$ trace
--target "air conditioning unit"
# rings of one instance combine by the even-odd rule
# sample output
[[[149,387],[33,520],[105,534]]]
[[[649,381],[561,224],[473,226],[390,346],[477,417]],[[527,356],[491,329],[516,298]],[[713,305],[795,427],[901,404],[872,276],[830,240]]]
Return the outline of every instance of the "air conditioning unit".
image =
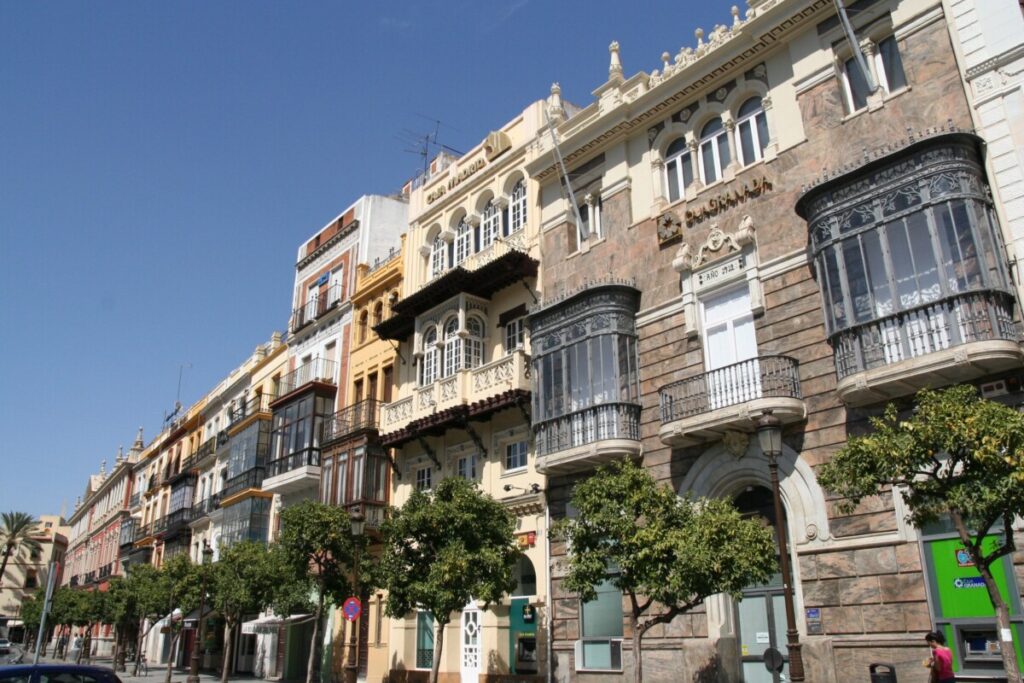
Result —
[[[1007,395],[1009,392],[1005,379],[987,383],[981,385],[980,390],[981,395],[983,398],[990,399],[995,397]]]

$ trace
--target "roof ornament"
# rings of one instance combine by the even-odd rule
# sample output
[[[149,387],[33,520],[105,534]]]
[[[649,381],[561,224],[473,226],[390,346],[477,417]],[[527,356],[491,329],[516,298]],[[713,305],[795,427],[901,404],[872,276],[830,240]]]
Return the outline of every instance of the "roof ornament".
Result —
[[[558,82],[554,82],[551,86],[549,97],[547,101],[548,105],[548,115],[553,122],[562,122],[566,117],[566,112],[562,103],[561,96],[561,89]]]
[[[609,80],[619,79],[619,80],[623,79],[623,69],[620,57],[620,46],[618,41],[612,41],[609,47],[610,56],[609,75]]]

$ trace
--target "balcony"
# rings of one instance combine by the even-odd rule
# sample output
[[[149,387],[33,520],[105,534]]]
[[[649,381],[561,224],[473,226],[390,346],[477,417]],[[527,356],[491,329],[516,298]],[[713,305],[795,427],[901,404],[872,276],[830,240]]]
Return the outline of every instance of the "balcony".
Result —
[[[229,429],[246,418],[253,415],[262,414],[269,418],[271,413],[270,408],[270,403],[274,398],[273,396],[260,394],[252,397],[244,403],[235,408],[230,415]]]
[[[756,427],[756,422],[765,410],[770,410],[786,424],[806,419],[806,409],[801,393],[797,360],[784,356],[760,356],[707,372],[668,385],[659,390],[661,418],[660,438],[667,446],[684,447],[721,439],[727,431],[752,432]]]
[[[90,571],[82,575],[82,584],[87,585],[93,583],[96,579],[96,570]]]
[[[153,533],[165,539],[169,539],[177,536],[186,528],[191,520],[192,512],[190,508],[183,508],[170,513],[154,522],[153,527]]]
[[[179,468],[175,471],[170,471],[163,481],[164,483],[173,485],[188,477],[193,477],[197,475],[198,459],[198,452],[187,457],[182,460]]]
[[[310,361],[301,365],[281,378],[280,387],[280,396],[284,397],[289,394],[308,384],[315,383],[336,386],[337,382],[337,362],[319,358],[315,358]]]
[[[135,539],[136,521],[134,518],[127,518],[122,524],[120,528],[119,544],[121,548],[132,545]]]
[[[98,574],[98,579],[101,580],[107,578],[111,576],[113,572],[113,563],[108,563],[99,568]]]
[[[316,296],[301,306],[293,310],[290,332],[294,333],[336,308],[340,304],[343,291],[342,285],[338,283],[330,286],[323,296]]]
[[[135,527],[133,543],[137,544],[146,540],[152,537],[154,533],[154,526],[152,522],[144,525],[137,524]]]
[[[1020,367],[1024,360],[1020,325],[1012,320],[1013,297],[1003,291],[987,290],[955,295],[842,331],[830,338],[838,377],[837,391],[842,400],[852,405],[859,405],[911,394],[926,386],[935,387],[971,380],[991,373]]]
[[[210,513],[219,508],[222,495],[221,493],[216,493],[192,506],[191,511],[191,523],[195,523],[208,517]]]
[[[318,487],[320,478],[320,448],[307,448],[270,462],[268,466],[268,475],[262,483],[262,490],[282,494],[290,494],[310,490],[314,490]]]
[[[149,481],[147,488],[145,492],[147,496],[149,496],[156,492],[163,484],[163,477],[158,473],[152,476]]]
[[[261,486],[266,476],[266,469],[262,466],[257,466],[234,477],[228,480],[220,494],[218,494],[221,500],[227,499],[236,494],[249,489],[259,489]]]
[[[420,419],[457,405],[476,403],[511,390],[531,391],[530,381],[526,373],[530,359],[523,351],[519,350],[509,355],[476,368],[460,370],[450,377],[440,379],[426,386],[417,388],[412,396],[382,406],[380,432],[388,433],[400,430],[412,421]]]
[[[537,471],[543,474],[564,474],[588,469],[620,459],[640,455],[640,406],[632,403],[607,403],[583,409],[570,414],[535,424],[534,428],[537,452]]]
[[[129,503],[129,508],[133,509],[139,506],[141,501],[141,492],[136,492],[131,495]]]
[[[193,467],[197,467],[208,457],[215,455],[217,449],[218,441],[217,437],[213,436],[205,441],[194,454],[190,457],[188,461]],[[186,463],[183,463],[182,470],[186,470]]]
[[[366,399],[335,413],[325,420],[323,427],[322,444],[325,444],[357,432],[376,429],[378,425],[380,403],[375,399]]]

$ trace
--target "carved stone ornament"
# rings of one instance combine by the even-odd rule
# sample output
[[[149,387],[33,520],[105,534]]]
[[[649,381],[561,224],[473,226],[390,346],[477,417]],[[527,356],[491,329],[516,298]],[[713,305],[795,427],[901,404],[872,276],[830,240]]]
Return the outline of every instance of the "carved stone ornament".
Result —
[[[713,224],[710,232],[704,244],[699,247],[696,255],[692,262],[693,268],[708,262],[711,253],[719,254],[724,248],[726,254],[741,250],[744,245],[752,243],[754,238],[754,229],[753,222],[750,216],[746,215],[741,221],[735,233],[730,235],[723,232],[719,229],[717,224]]]
[[[672,262],[672,266],[675,271],[681,274],[688,271],[692,270],[693,266],[689,244],[684,242],[678,249]]]
[[[676,214],[670,211],[667,211],[657,218],[657,229],[659,244],[663,245],[677,238],[681,237],[682,227],[682,223]]]
[[[736,458],[742,458],[746,453],[749,443],[749,435],[745,433],[736,431],[727,431],[724,435],[722,441],[726,449]]]

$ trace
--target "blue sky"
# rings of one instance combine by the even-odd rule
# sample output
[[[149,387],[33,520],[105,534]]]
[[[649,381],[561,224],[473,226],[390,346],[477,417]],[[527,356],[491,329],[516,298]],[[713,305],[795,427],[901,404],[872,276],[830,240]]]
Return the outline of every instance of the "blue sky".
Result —
[[[660,53],[695,44],[693,29],[731,21],[728,2],[621,3],[479,2],[19,2],[0,0],[0,350],[6,366],[0,376],[0,509],[42,514],[69,510],[102,459],[112,464],[119,443],[129,446],[139,425],[151,439],[176,397],[179,369],[185,363],[181,398],[187,406],[214,385],[288,319],[296,246],[364,193],[393,193],[422,165],[405,138],[430,133],[440,119],[439,140],[466,151],[560,81],[564,98],[584,106],[607,75],[609,42],[619,40],[626,74],[660,67]]]

